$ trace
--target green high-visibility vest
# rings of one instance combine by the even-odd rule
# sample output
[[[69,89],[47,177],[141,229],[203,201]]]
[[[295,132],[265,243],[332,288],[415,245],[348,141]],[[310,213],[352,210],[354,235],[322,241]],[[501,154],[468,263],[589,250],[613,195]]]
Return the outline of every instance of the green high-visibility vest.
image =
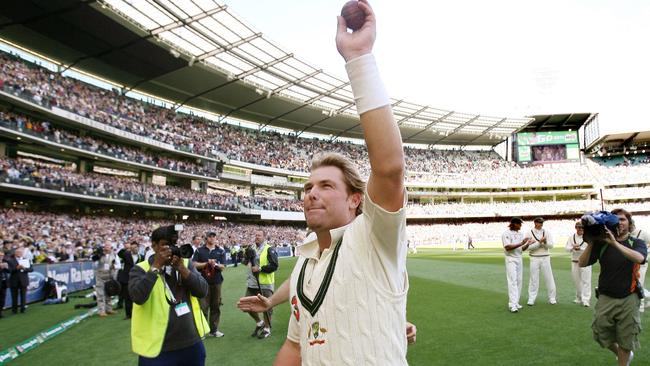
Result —
[[[158,356],[161,351],[166,331],[168,325],[170,306],[165,296],[165,288],[162,280],[159,275],[156,281],[147,301],[141,305],[134,303],[132,312],[131,329],[132,348],[133,352],[144,357],[153,358]],[[190,294],[190,303],[198,335],[202,338],[209,332],[209,325],[200,308],[198,299]],[[140,267],[147,273],[150,268],[150,263],[146,260],[135,265]],[[189,259],[183,259],[185,266],[189,263]]]
[[[270,285],[274,284],[274,273],[267,273],[259,272],[259,281],[260,285]],[[267,256],[270,245],[265,244],[263,249],[260,255],[260,268],[268,264],[268,256]]]

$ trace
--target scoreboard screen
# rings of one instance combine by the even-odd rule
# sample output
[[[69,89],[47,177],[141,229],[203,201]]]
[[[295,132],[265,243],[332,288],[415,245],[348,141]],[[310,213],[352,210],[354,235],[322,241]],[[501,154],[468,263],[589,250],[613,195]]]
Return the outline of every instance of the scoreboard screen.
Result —
[[[515,134],[515,153],[517,162],[536,162],[540,163],[549,162],[554,162],[575,161],[579,160],[579,144],[577,131],[552,131],[548,132],[528,132]]]

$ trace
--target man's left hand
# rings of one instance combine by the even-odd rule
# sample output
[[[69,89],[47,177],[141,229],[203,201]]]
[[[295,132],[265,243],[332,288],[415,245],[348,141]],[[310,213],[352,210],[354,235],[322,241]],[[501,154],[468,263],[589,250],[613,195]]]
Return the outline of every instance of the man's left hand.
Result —
[[[416,341],[416,337],[417,329],[415,325],[409,322],[406,322],[406,333],[408,344],[414,344]]]

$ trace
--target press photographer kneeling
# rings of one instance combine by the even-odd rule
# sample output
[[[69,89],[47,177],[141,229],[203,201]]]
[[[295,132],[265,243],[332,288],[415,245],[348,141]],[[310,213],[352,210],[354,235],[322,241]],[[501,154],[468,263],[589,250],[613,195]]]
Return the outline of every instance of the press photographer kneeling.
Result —
[[[151,235],[152,248],[155,252],[149,259],[139,263],[131,269],[129,281],[129,293],[134,303],[131,329],[132,349],[139,356],[139,365],[204,365],[206,354],[202,339],[209,330],[209,326],[199,306],[199,298],[206,296],[208,289],[207,283],[192,265],[183,246],[177,248],[178,233],[183,229],[181,224],[157,228]]]

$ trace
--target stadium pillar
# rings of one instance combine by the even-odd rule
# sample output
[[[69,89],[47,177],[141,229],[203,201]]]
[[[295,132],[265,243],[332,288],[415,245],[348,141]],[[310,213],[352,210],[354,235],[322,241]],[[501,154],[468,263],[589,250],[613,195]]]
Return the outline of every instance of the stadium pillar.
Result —
[[[17,153],[18,151],[18,145],[11,142],[8,143],[1,143],[0,148],[0,157],[5,157],[14,159],[18,157]]]
[[[250,194],[251,197],[254,197],[255,195],[255,187],[251,185]]]
[[[524,201],[524,197],[522,196],[520,196],[520,203],[523,203]]]
[[[189,188],[194,191],[199,191],[203,193],[207,193],[208,183],[207,181],[190,180],[190,186]]]
[[[302,196],[303,191],[299,190],[297,191],[296,192],[296,199],[301,200],[303,199]]]
[[[141,183],[151,183],[152,179],[152,174],[146,171],[140,171],[139,174],[139,179]]]
[[[79,159],[78,162],[77,167],[78,165],[77,172],[81,174],[87,173],[93,171],[93,165],[94,165],[92,161],[84,159]]]

